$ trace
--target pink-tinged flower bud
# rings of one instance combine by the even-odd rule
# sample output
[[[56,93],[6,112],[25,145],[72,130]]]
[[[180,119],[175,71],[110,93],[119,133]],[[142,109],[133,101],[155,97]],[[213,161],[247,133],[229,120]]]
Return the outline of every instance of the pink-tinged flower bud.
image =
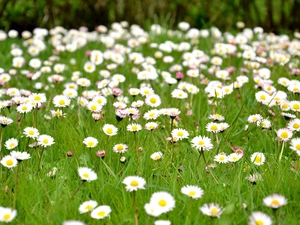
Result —
[[[234,152],[242,156],[244,155],[244,153],[243,149],[238,146],[234,146],[232,149]]]
[[[68,157],[70,157],[74,154],[73,153],[72,151],[68,151],[67,154]]]
[[[144,148],[140,147],[137,149],[141,152],[144,150],[142,149]]]
[[[123,94],[123,91],[119,88],[113,88],[112,91],[114,97],[115,97],[119,96]]]
[[[102,115],[98,113],[93,113],[92,116],[95,121],[99,121],[102,117]]]
[[[231,73],[235,71],[235,67],[233,66],[231,66],[226,69],[229,73]]]
[[[268,110],[269,114],[273,116],[277,116],[276,115],[272,110]]]
[[[104,150],[98,150],[96,153],[97,156],[102,158],[103,159],[105,157],[106,153],[106,151]]]
[[[125,158],[124,156],[120,158],[120,162],[123,163],[127,162],[126,161],[126,156]]]
[[[176,74],[176,78],[179,82],[182,78],[183,80],[184,74],[181,72],[177,72]]]
[[[92,56],[91,55],[91,51],[89,50],[85,52],[85,55],[88,57]]]
[[[176,116],[175,118],[175,122],[176,120],[177,122],[180,120],[179,116]]]
[[[32,73],[27,73],[26,76],[27,78],[32,79],[33,75],[35,74]]]
[[[19,115],[17,118],[18,123],[19,122],[21,121],[21,117]]]

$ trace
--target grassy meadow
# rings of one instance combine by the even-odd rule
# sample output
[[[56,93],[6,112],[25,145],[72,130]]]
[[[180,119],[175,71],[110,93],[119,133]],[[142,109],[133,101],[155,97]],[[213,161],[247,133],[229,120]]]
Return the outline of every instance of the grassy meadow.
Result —
[[[201,30],[190,28],[188,23],[180,23],[177,31],[155,24],[146,29],[123,22],[114,24],[109,28],[100,25],[95,31],[79,30],[69,30],[59,27],[48,30],[37,28],[31,33],[0,32],[0,94],[1,122],[0,135],[1,144],[0,159],[0,222],[22,225],[49,224],[71,224],[142,225],[161,224],[190,225],[213,224],[217,225],[246,224],[264,225],[271,224],[298,224],[300,220],[300,184],[299,180],[300,132],[299,32],[291,36],[264,33],[261,28],[240,28],[239,32],[222,32],[216,28]]]

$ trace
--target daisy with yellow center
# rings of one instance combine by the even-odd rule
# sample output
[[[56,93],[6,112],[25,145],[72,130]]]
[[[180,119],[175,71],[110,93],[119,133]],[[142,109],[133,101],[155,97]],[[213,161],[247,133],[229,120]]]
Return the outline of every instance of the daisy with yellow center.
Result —
[[[97,202],[93,200],[89,200],[89,201],[84,202],[79,206],[79,210],[78,208],[80,214],[81,214],[92,211],[98,204]]]
[[[14,220],[14,219],[17,215],[17,210],[11,209],[13,208],[9,208],[1,207],[0,205],[0,222],[4,222],[8,223]]]
[[[86,181],[88,182],[93,181],[97,179],[97,175],[92,169],[85,167],[79,167],[78,170],[78,174],[80,177],[82,181]]]
[[[42,134],[44,135],[40,135],[37,139],[38,143],[38,145],[45,147],[47,147],[53,145],[55,143],[53,137],[52,137],[48,135]]]
[[[202,197],[204,193],[204,191],[199,187],[197,186],[187,185],[181,188],[181,193],[186,195],[194,199],[198,199]]]
[[[16,167],[18,163],[17,159],[14,157],[10,155],[6,155],[8,156],[4,156],[1,160],[0,163],[4,166],[10,169],[11,168]]]
[[[251,160],[255,165],[260,166],[264,164],[265,160],[265,155],[263,153],[259,152],[256,152],[251,155]]]
[[[152,154],[151,154],[150,158],[156,161],[161,159],[163,155],[163,153],[161,152],[156,152]]]
[[[211,143],[211,139],[207,137],[203,136],[197,136],[195,137],[191,140],[192,146],[193,147],[197,149],[197,150],[208,151],[212,149],[213,148],[213,144]]]
[[[127,191],[131,192],[133,191],[137,191],[139,189],[145,189],[146,182],[144,178],[137,176],[129,176],[125,178],[125,179],[121,182],[127,186],[125,187]]]
[[[105,134],[109,136],[113,136],[117,135],[118,129],[117,127],[111,124],[105,124],[102,129]]]
[[[290,143],[290,149],[291,149],[296,152],[299,157],[300,155],[300,138],[293,138]]]
[[[92,137],[88,137],[84,139],[83,142],[86,146],[86,147],[91,148],[96,147],[98,143],[98,140],[96,138]]]
[[[209,203],[211,204],[204,204],[201,208],[200,206],[200,211],[205,215],[212,217],[216,217],[219,218],[223,212],[224,211],[219,205],[214,203]]]
[[[272,225],[272,221],[270,217],[267,215],[261,212],[252,212],[251,216],[250,214],[248,225]]]
[[[146,96],[145,103],[151,107],[159,107],[157,106],[161,105],[161,99],[158,95],[154,94],[150,94]]]
[[[263,199],[263,204],[268,207],[270,207],[274,209],[276,209],[287,204],[288,203],[287,199],[283,196],[278,194],[274,194],[269,196],[268,196]]]
[[[142,130],[142,126],[139,124],[138,124],[132,123],[134,124],[129,124],[127,127],[127,131],[134,132],[136,132]]]
[[[282,128],[278,130],[277,131],[277,136],[280,141],[282,141],[286,142],[290,140],[293,134],[292,131],[286,128]]]
[[[189,134],[189,132],[183,129],[179,128],[180,129],[173,129],[171,132],[172,137],[174,137],[178,139],[179,140],[185,139],[188,138]]]
[[[217,123],[211,122],[206,125],[206,129],[208,132],[217,133],[221,131],[221,128],[219,124]]]
[[[214,157],[214,161],[220,163],[228,163],[228,159],[227,155],[223,152],[222,152],[218,154]]]
[[[111,211],[112,211],[110,207],[111,206],[105,205],[101,205],[103,206],[99,206],[92,211],[91,213],[91,217],[94,219],[102,219],[110,215]]]
[[[128,146],[125,144],[117,144],[113,147],[113,151],[117,153],[124,153],[128,150]]]
[[[15,138],[11,138],[7,140],[4,145],[5,145],[5,148],[9,150],[16,148],[18,145],[18,140]]]
[[[30,127],[26,127],[23,132],[23,134],[27,137],[31,138],[35,138],[39,136],[39,132],[36,128]]]
[[[173,196],[167,192],[156,192],[154,193],[153,193],[150,199],[150,203],[149,204],[157,208],[157,210],[161,212],[162,213],[166,213],[174,209],[175,207],[175,200]]]

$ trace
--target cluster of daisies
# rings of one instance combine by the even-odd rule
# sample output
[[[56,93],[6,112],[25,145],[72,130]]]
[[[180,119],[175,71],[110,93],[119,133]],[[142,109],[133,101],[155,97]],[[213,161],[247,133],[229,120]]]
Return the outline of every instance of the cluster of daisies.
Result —
[[[1,164],[11,170],[22,161],[31,158],[27,147],[38,147],[43,150],[54,144],[54,138],[46,134],[39,134],[37,121],[42,124],[40,113],[45,120],[63,119],[69,117],[77,110],[78,120],[83,109],[90,120],[98,121],[106,119],[113,115],[116,119],[100,127],[109,141],[109,137],[124,134],[117,124],[122,121],[126,123],[126,132],[133,133],[135,142],[138,134],[142,129],[152,133],[161,127],[167,141],[172,143],[173,153],[175,143],[188,140],[191,147],[204,154],[219,144],[220,135],[234,152],[220,152],[213,156],[214,163],[234,163],[243,159],[244,153],[241,148],[231,146],[223,133],[228,129],[234,129],[216,109],[225,108],[224,101],[231,96],[237,96],[237,103],[246,97],[253,97],[262,108],[248,117],[247,127],[253,124],[264,131],[276,128],[274,140],[282,144],[279,161],[284,153],[285,142],[289,142],[289,148],[300,156],[299,120],[300,102],[297,98],[300,92],[299,67],[300,43],[298,32],[292,40],[286,35],[266,34],[260,26],[253,29],[245,28],[235,35],[228,32],[222,33],[216,26],[209,29],[195,29],[185,22],[178,23],[178,30],[168,30],[154,23],[148,32],[137,25],[130,25],[125,21],[111,24],[111,29],[101,25],[91,32],[84,28],[68,30],[60,26],[51,29],[35,28],[33,32],[25,31],[21,33],[12,30],[7,33],[0,31],[0,42],[22,37],[20,45],[17,41],[10,46],[11,65],[7,68],[0,68],[0,96],[1,152],[10,153],[1,158]],[[204,125],[207,135],[203,134],[191,137],[192,131],[187,129],[180,123],[182,114],[189,116],[199,113],[193,108],[201,93],[213,112],[205,119],[212,120]],[[156,217],[175,209],[175,199],[169,192],[154,192],[144,207],[147,214]],[[108,218],[113,210],[109,205],[99,205],[93,199],[79,205],[79,213],[90,213],[90,218],[101,219]],[[15,136],[3,141],[3,134],[13,122],[17,122],[20,129],[25,121],[29,123],[33,121],[32,127],[25,127],[23,134],[28,140],[28,146],[19,145],[19,141]],[[130,175],[123,180],[127,191],[134,192],[145,188],[146,182],[144,178]],[[199,208],[204,215],[219,218],[225,209],[215,203],[208,203]],[[263,199],[264,205],[273,208],[278,208],[288,203],[282,195],[271,195]],[[98,180],[97,173],[88,167],[78,167],[78,173],[82,183]],[[272,224],[271,217],[261,212],[253,212],[249,218],[249,224]],[[204,192],[199,186],[183,186],[180,192],[194,199],[200,199]],[[0,222],[10,222],[18,215],[15,209],[0,207]],[[122,154],[121,162],[125,161],[124,153],[130,152],[131,143],[122,143],[118,140],[113,146],[111,151]],[[87,149],[95,148],[103,144],[95,136],[79,137]],[[250,159],[256,167],[265,164],[267,153],[257,151],[251,154]],[[214,43],[210,53],[198,48],[199,41],[210,37]],[[160,149],[152,152],[150,158],[154,160],[162,160],[167,151]],[[253,96],[242,96],[242,89],[252,84],[256,90]],[[287,120],[285,127],[277,129],[276,119],[278,113]],[[252,173],[247,178],[252,184],[262,180],[261,174]],[[284,68],[287,76],[278,78],[274,83],[275,69]],[[65,55],[85,51],[80,59],[72,58],[67,62]],[[231,67],[234,58],[241,62],[241,68]],[[109,149],[96,151],[96,155],[103,158]],[[78,221],[64,221],[64,225],[84,224]],[[58,168],[54,167],[46,176],[54,177]],[[171,224],[170,221],[156,220],[155,225]],[[159,43],[153,42],[162,35],[169,39]],[[105,46],[104,50],[92,47],[95,43]],[[148,53],[139,52],[144,47],[149,49]],[[52,55],[48,56],[49,48],[54,50]],[[30,87],[26,90],[23,86],[29,83]],[[178,44],[172,38],[181,40]],[[128,70],[127,66],[131,72],[119,72]],[[262,113],[265,108],[268,112]]]

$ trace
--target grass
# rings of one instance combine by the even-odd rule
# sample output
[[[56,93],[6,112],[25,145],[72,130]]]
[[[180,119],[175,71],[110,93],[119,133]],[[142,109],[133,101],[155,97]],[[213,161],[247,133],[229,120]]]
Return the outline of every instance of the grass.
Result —
[[[46,78],[55,72],[44,74],[36,81],[31,81],[19,72],[23,70],[35,71],[27,65],[31,57],[22,45],[23,39],[9,39],[0,42],[0,56],[1,66],[6,71],[12,68],[12,57],[9,53],[12,45],[16,44],[23,50],[26,63],[22,68],[16,69],[17,74],[11,76],[11,80],[3,85],[3,92],[10,87],[38,92],[33,87],[33,83],[40,82],[46,87],[39,92],[47,94],[47,101],[43,108],[37,110],[37,120],[33,111],[23,116],[21,122],[17,121],[18,114],[14,104],[9,108],[3,108],[0,113],[15,120],[12,124],[1,128],[3,135],[1,157],[8,155],[11,151],[4,148],[4,142],[13,137],[18,139],[19,143],[15,150],[29,152],[32,158],[22,162],[12,169],[0,166],[1,192],[0,205],[4,207],[15,208],[18,214],[11,224],[61,224],[67,220],[76,219],[88,224],[112,224],[116,225],[135,224],[134,218],[133,193],[127,192],[122,182],[126,176],[135,175],[143,177],[147,183],[144,190],[138,190],[136,196],[139,224],[153,224],[156,219],[146,214],[144,207],[154,192],[167,191],[177,200],[175,209],[157,218],[169,220],[174,224],[247,224],[248,218],[253,211],[261,211],[267,214],[275,221],[272,209],[263,205],[263,198],[274,193],[283,194],[288,200],[288,204],[278,209],[278,224],[297,224],[299,220],[299,156],[289,148],[289,142],[284,145],[282,161],[277,160],[282,144],[276,140],[276,131],[287,125],[279,107],[275,106],[270,109],[276,113],[274,117],[270,115],[268,106],[258,103],[255,99],[255,83],[252,77],[253,70],[248,74],[249,80],[241,89],[234,89],[233,93],[218,100],[218,106],[208,105],[208,97],[204,90],[206,86],[199,78],[184,77],[183,80],[194,84],[200,89],[198,93],[183,100],[171,98],[168,86],[160,75],[157,79],[148,83],[161,98],[162,104],[157,108],[175,107],[181,110],[177,127],[185,129],[189,132],[189,138],[178,142],[172,146],[166,139],[170,134],[170,118],[162,115],[156,120],[159,124],[158,129],[151,132],[144,128],[146,121],[142,115],[152,107],[145,105],[140,108],[141,116],[137,121],[130,121],[128,117],[118,122],[112,105],[115,100],[112,96],[107,96],[107,103],[102,110],[103,118],[95,122],[87,109],[77,104],[76,99],[72,99],[70,107],[64,108],[65,117],[46,119],[45,115],[50,115],[50,110],[55,109],[51,99],[63,92],[65,83],[71,82],[72,71],[81,71],[82,76],[92,80],[92,85],[82,90],[97,90],[96,81],[103,79],[97,72],[106,68],[111,61],[106,59],[93,73],[89,74],[83,70],[83,65],[89,59],[85,55],[86,50],[100,49],[103,53],[106,49],[103,43],[91,41],[73,53],[63,52],[59,54],[60,59],[53,64],[62,63],[68,67],[61,75],[66,79],[61,83],[49,83]],[[41,162],[41,170],[37,173],[42,147],[30,148],[26,145],[34,143],[23,135],[23,128],[34,125],[36,120],[39,133],[54,137],[55,144],[45,148]],[[125,62],[117,67],[111,74],[123,74],[127,80],[118,86],[122,89],[130,104],[134,99],[127,93],[130,87],[139,87],[144,82],[137,80],[132,71],[133,66],[142,69],[141,65],[135,65],[125,57]],[[93,219],[87,214],[79,214],[78,206],[86,200],[96,200],[99,205],[109,205],[112,210],[110,216],[100,221]],[[176,43],[190,40],[182,38],[171,38],[165,33],[158,35],[150,34],[148,44],[134,48],[132,52],[141,52],[145,57],[149,56],[153,57],[157,49],[150,48],[150,43],[161,43],[167,40],[172,40]],[[209,165],[213,163],[217,167],[207,170],[207,166],[197,150],[191,147],[191,139],[199,135],[210,137],[214,146],[213,149],[204,153]],[[214,134],[207,132],[205,126],[211,121],[207,118],[214,113],[222,114],[230,127],[223,133]],[[244,151],[244,156],[236,163],[219,164],[214,161],[214,156],[221,152],[232,153],[231,146],[240,146]],[[273,86],[280,90],[286,91],[285,87],[280,86],[277,82],[277,78],[299,79],[287,71],[288,64],[282,66],[275,64],[269,67],[274,82]],[[223,59],[222,69],[233,65],[236,69],[225,83],[230,84],[242,73],[240,69],[244,67],[242,58],[230,56]],[[219,219],[213,219],[202,214],[199,209],[203,204],[211,202],[217,203],[225,209]],[[78,167],[89,167],[97,173],[98,179],[91,182],[85,182],[80,190],[71,198],[74,192],[82,182],[77,172]],[[197,200],[191,199],[179,192],[184,185],[197,185],[205,191],[203,197]],[[172,55],[175,60],[171,65],[164,62],[157,58],[155,68],[160,71],[168,71],[173,64],[183,64],[182,52],[173,51],[164,55]],[[258,113],[272,122],[271,129],[262,129],[246,121],[249,116]],[[199,38],[199,44],[192,46],[203,51],[211,57],[211,49],[218,40],[210,38]],[[126,157],[126,163],[120,163],[120,155],[112,151],[113,146],[119,143],[128,144],[129,151],[122,155]],[[126,126],[133,122],[141,124],[143,129],[137,133],[137,145],[142,151],[135,149],[134,135],[126,130]],[[253,152],[264,152],[267,161],[261,166],[255,166],[249,158]],[[102,130],[103,124],[113,124],[118,127],[118,135],[108,138]],[[36,57],[44,61],[52,55],[54,49],[49,42],[50,38],[46,38],[46,49]],[[88,149],[83,143],[83,139],[89,136],[95,137],[99,142],[96,148]],[[253,185],[245,178],[251,173],[261,173],[263,180]],[[149,155],[160,150],[164,154],[161,160],[153,161]],[[215,76],[210,74],[204,69],[201,73],[210,80],[218,80]],[[289,100],[299,100],[299,95],[287,92]],[[106,154],[104,159],[96,155],[96,150],[105,150]],[[47,174],[55,167],[57,171],[55,176],[49,178]],[[116,42],[126,46],[126,40],[121,39]],[[9,96],[2,94],[1,100],[9,100]],[[139,94],[134,100],[145,100]],[[295,131],[292,138],[299,137],[299,132]],[[71,59],[77,60],[75,66],[70,63]],[[73,156],[67,156],[67,151],[73,151]],[[16,178],[18,169],[18,184],[16,188]],[[182,73],[188,71],[185,66]],[[176,85],[172,85],[171,90],[175,89]],[[220,141],[217,145],[216,135]],[[237,52],[243,52],[239,47]],[[187,116],[189,110],[193,113]],[[300,112],[295,112],[298,118]],[[245,130],[246,125],[250,126]]]

